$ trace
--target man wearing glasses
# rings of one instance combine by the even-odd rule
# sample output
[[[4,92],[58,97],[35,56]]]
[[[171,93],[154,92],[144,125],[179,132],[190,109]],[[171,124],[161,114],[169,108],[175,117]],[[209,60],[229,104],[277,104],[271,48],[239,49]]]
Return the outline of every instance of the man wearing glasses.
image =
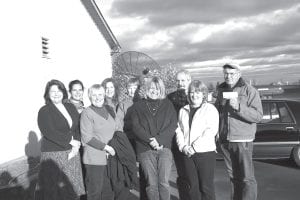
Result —
[[[258,91],[253,87],[244,81],[241,75],[240,65],[231,63],[223,65],[223,70],[225,82],[221,84],[218,88],[217,98],[215,104],[216,108],[218,109],[220,118],[219,135],[218,139],[219,149],[224,158],[227,170],[229,174],[232,190],[232,200],[257,200],[257,185],[254,173],[254,169],[252,160],[253,146],[253,141],[255,138],[256,128],[256,124],[261,120],[263,115],[260,97]]]

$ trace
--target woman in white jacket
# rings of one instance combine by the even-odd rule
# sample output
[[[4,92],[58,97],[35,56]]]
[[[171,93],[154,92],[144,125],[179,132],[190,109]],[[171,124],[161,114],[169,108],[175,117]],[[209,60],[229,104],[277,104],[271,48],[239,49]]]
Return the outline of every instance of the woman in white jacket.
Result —
[[[216,148],[215,137],[218,133],[219,119],[219,115],[217,109],[211,104],[207,102],[208,90],[204,83],[195,79],[189,84],[188,96],[189,104],[182,108],[179,113],[178,127],[176,130],[176,139],[179,149],[185,156],[182,164],[186,170],[184,171],[189,184],[189,189],[186,195],[190,200],[215,200],[214,181],[215,155]]]

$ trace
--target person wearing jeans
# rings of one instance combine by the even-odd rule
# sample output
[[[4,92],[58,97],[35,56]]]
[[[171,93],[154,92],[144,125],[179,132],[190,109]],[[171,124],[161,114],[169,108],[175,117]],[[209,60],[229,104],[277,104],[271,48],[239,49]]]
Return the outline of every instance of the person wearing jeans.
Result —
[[[187,179],[189,187],[182,195],[184,199],[195,200],[215,200],[214,177],[214,173],[216,156],[215,149],[216,151],[215,137],[218,133],[219,117],[217,109],[211,104],[207,102],[208,90],[204,83],[195,79],[190,84],[188,88],[188,96],[189,104],[180,109],[179,113],[178,126],[176,130],[176,139],[178,148],[184,155],[181,165],[184,170],[184,175]]]
[[[144,152],[139,154],[138,159],[145,175],[145,179],[148,180],[148,185],[146,189],[146,193],[147,193],[149,199],[161,199],[161,200],[170,198],[169,179],[171,171],[172,161],[172,154],[170,149],[166,148],[163,148],[159,150],[152,150]],[[159,183],[159,186],[156,184]]]
[[[253,142],[228,142],[220,145],[221,150],[224,158],[226,167],[229,174],[231,185],[233,197],[234,200],[243,199],[256,199],[257,193],[257,185],[256,180],[254,175],[254,171],[252,158],[253,146]]]
[[[177,122],[176,112],[172,104],[165,96],[165,88],[162,80],[157,77],[151,77],[145,82],[146,98],[135,103],[132,107],[131,119],[132,121],[132,132],[136,141],[136,151],[138,159],[141,168],[146,181],[146,192],[149,200],[170,200],[170,192],[168,180],[170,176],[173,156],[170,150],[173,136],[174,136]]]
[[[241,75],[241,69],[239,65],[234,63],[228,63],[223,66],[223,70],[225,82],[219,85],[217,89],[217,96],[215,105],[219,112],[220,116],[219,136],[218,141],[220,151],[223,155],[226,167],[230,178],[232,189],[232,193],[231,195],[233,200],[257,200],[257,183],[255,178],[252,158],[253,148],[253,140],[255,139],[256,125],[261,120],[263,115],[261,102],[259,92],[253,87],[244,81]]]

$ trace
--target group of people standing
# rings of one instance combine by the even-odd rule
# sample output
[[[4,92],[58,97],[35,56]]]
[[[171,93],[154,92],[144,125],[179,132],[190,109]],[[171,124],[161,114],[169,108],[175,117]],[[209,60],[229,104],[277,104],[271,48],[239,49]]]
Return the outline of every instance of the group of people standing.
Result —
[[[128,98],[120,102],[118,85],[113,78],[106,79],[100,84],[94,84],[88,90],[88,96],[92,105],[85,107],[82,100],[84,89],[82,82],[78,80],[71,81],[69,85],[70,99],[63,83],[57,80],[52,80],[47,83],[44,96],[45,104],[38,113],[38,124],[42,134],[41,145],[41,162],[35,197],[39,199],[79,199],[81,195],[86,194],[88,200],[131,199],[132,195],[130,189],[137,187],[137,175],[136,160],[139,164],[140,179],[146,183],[141,185],[140,192],[145,191],[145,198],[149,200],[170,200],[170,192],[169,181],[173,159],[178,173],[177,183],[180,199],[199,200],[215,200],[214,177],[214,172],[217,148],[223,154],[232,186],[232,200],[255,200],[257,195],[257,188],[252,161],[252,154],[256,125],[262,118],[262,108],[258,92],[242,79],[239,65],[226,63],[223,67],[225,81],[218,89],[215,105],[208,102],[208,89],[202,81],[192,79],[190,74],[186,70],[179,71],[176,75],[177,90],[167,95],[164,83],[158,76],[148,76],[141,80],[137,78],[130,78],[127,84],[127,92]]]

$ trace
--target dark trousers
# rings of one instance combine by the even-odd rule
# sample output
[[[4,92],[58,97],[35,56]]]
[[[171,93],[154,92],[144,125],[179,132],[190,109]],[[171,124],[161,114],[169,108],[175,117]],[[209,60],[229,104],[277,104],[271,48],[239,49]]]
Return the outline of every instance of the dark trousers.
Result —
[[[189,185],[187,176],[186,175],[185,171],[188,171],[185,169],[185,165],[183,165],[183,163],[185,159],[186,156],[181,152],[178,149],[177,144],[173,144],[174,146],[172,149],[172,150],[174,161],[176,168],[178,177],[177,178],[176,182],[178,190],[180,200],[189,200],[187,193],[190,189],[190,185]]]
[[[148,200],[146,190],[147,182],[146,184],[146,179],[141,166],[140,165],[139,163],[139,182],[140,186],[139,188],[140,196],[140,200]]]
[[[257,183],[255,178],[252,158],[253,148],[253,142],[226,142],[220,144],[221,151],[224,157],[224,159],[230,179],[231,183],[232,191],[232,200],[257,200]]]
[[[111,188],[111,184],[107,174],[106,165],[101,165],[103,166],[97,165],[85,165],[86,174],[85,180],[86,184],[87,200],[113,200],[114,198],[113,192]]]
[[[214,151],[210,152],[196,153],[190,158],[186,156],[185,157],[182,164],[184,165],[185,173],[189,183],[190,187],[186,194],[186,199],[195,200],[215,200],[214,177],[214,172],[216,159],[215,157],[216,155]]]

